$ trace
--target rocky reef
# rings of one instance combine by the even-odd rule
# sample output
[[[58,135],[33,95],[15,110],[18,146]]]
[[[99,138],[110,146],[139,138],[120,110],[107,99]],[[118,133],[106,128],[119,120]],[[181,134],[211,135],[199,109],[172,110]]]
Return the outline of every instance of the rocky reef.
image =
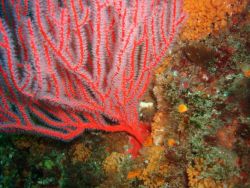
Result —
[[[84,132],[82,136],[72,141],[67,143],[39,136],[18,134],[12,135],[0,134],[0,188],[43,188],[55,188],[59,187],[66,188],[74,187],[99,188],[125,188],[129,187],[140,188],[221,188],[226,187],[245,188],[250,187],[250,51],[250,6],[247,0],[225,0],[212,1],[201,0],[197,3],[193,0],[184,0],[184,9],[189,15],[176,43],[160,66],[155,70],[155,74],[149,89],[139,106],[141,120],[151,124],[151,134],[146,140],[138,158],[132,159],[128,152],[130,147],[126,133],[110,133],[89,130]]]

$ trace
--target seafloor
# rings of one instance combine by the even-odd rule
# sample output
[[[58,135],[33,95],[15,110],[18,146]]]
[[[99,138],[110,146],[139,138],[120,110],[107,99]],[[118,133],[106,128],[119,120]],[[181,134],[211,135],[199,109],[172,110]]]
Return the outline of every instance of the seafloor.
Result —
[[[247,0],[184,0],[184,8],[189,16],[176,41],[172,50],[159,68],[155,71],[155,75],[150,88],[141,104],[140,111],[142,121],[151,122],[151,135],[146,141],[139,157],[132,159],[126,152],[129,147],[128,136],[124,133],[106,133],[98,131],[87,131],[80,137],[69,143],[32,135],[12,135],[0,134],[0,188],[90,188],[94,187],[105,188],[201,188],[250,188],[250,8]]]

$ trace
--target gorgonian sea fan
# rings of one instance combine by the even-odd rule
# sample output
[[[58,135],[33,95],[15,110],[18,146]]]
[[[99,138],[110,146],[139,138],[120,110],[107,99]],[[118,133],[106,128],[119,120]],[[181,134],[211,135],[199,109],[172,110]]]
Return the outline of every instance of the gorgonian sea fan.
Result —
[[[20,130],[37,133],[65,140],[69,140],[79,135],[86,129],[94,129],[112,132],[119,131],[125,131],[130,135],[134,144],[142,143],[144,139],[145,127],[140,123],[137,110],[139,101],[146,90],[149,83],[152,71],[161,61],[175,37],[179,27],[183,21],[185,16],[182,11],[182,0],[57,0],[1,0],[0,39],[0,119],[0,131]]]

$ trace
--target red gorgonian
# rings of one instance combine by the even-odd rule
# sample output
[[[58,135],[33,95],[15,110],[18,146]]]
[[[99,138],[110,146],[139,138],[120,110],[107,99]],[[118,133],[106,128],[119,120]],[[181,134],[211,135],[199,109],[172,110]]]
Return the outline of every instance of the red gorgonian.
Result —
[[[137,146],[143,142],[145,128],[139,120],[138,109],[138,104],[149,84],[152,71],[161,61],[175,37],[179,27],[183,21],[185,16],[182,11],[182,0],[1,0],[0,41],[0,131],[8,131],[19,130],[31,132],[58,138],[64,140],[69,140],[79,135],[86,129],[94,129],[112,132],[119,131],[126,131],[131,137],[133,142]]]

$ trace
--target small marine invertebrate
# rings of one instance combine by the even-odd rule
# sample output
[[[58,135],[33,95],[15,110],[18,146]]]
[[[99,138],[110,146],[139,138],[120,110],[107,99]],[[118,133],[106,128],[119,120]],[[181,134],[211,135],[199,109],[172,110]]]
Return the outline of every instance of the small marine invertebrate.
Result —
[[[146,157],[145,161],[146,165],[144,168],[141,168],[133,170],[128,173],[127,178],[130,179],[136,178],[142,181],[144,186],[151,188],[157,188],[162,186],[166,183],[164,177],[168,171],[168,164],[162,159],[164,155],[164,147],[162,146],[153,146],[145,149],[144,154]]]
[[[72,156],[72,160],[73,164],[76,164],[78,162],[85,162],[89,157],[91,153],[91,152],[85,145],[81,143],[78,143],[73,146]]]
[[[209,35],[210,33],[217,32],[227,26],[228,18],[234,14],[241,12],[245,8],[247,4],[247,0],[201,0],[197,1],[193,0],[184,0],[184,9],[188,14],[189,16],[185,25],[183,29],[182,38],[189,40],[198,40],[203,38]]]
[[[170,147],[172,147],[176,145],[176,141],[172,138],[169,138],[167,141],[167,145]]]
[[[127,179],[130,179],[128,180],[132,179],[137,178],[141,175],[142,171],[142,169],[138,169],[128,172],[127,177]]]
[[[157,112],[154,117],[152,125],[152,130],[151,134],[153,141],[154,145],[158,146],[159,145],[163,145],[166,135],[166,127],[168,122],[167,118],[166,113],[161,112]]]
[[[250,76],[250,65],[245,63],[246,64],[242,64],[240,67],[245,77],[249,78]]]
[[[248,70],[244,71],[244,73],[245,77],[249,78],[250,76],[250,70]]]
[[[201,188],[199,187],[206,188],[223,188],[224,186],[224,184],[222,182],[216,181],[209,177],[207,178],[202,177],[202,175],[201,174],[205,167],[203,163],[204,163],[204,160],[200,158],[196,158],[198,159],[195,159],[195,163],[194,166],[189,165],[187,169],[188,180],[188,184],[190,188]]]
[[[123,163],[125,159],[125,155],[120,153],[114,152],[113,152],[107,157],[106,158],[103,163],[103,168],[107,174],[111,175],[115,175],[114,174],[119,172],[121,168],[122,164]]]
[[[178,109],[177,107],[179,113],[183,113],[187,111],[188,111],[188,107],[184,104],[182,104],[178,105]]]

